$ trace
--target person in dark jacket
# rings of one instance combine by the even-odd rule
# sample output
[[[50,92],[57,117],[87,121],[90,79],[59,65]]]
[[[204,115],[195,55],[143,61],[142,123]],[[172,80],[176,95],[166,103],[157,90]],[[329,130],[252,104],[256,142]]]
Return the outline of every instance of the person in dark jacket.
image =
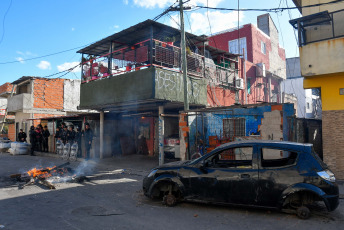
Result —
[[[33,147],[31,150],[31,155],[34,155],[34,151],[41,151],[42,135],[42,133],[41,133],[39,128],[37,127],[34,132],[32,138],[33,138],[32,140],[33,142],[31,143]]]
[[[43,152],[47,152],[49,151],[48,144],[48,139],[50,135],[50,133],[47,127],[48,126],[44,126],[44,128],[42,132],[43,146]]]
[[[30,155],[32,156],[34,155],[35,143],[35,139],[34,141],[35,137],[34,139],[35,130],[34,126],[31,126],[29,132],[29,138],[31,146],[31,150]]]
[[[55,137],[55,141],[60,140],[60,128],[58,127],[57,126],[56,131],[54,137]]]
[[[26,142],[26,140],[27,136],[25,132],[23,132],[23,129],[20,129],[20,132],[18,134],[18,138],[19,142]]]
[[[64,126],[63,129],[60,130],[60,136],[61,140],[63,143],[64,144],[68,143],[67,142],[67,135],[68,131],[66,126]]]
[[[86,123],[85,126],[85,130],[83,135],[84,135],[85,146],[86,154],[85,153],[86,158],[84,159],[88,160],[90,157],[90,151],[92,144],[93,136],[93,132],[90,127],[89,123]]]
[[[77,127],[77,131],[75,137],[75,142],[77,142],[78,146],[78,148],[77,157],[81,157],[81,138],[82,134],[80,130],[80,127]]]
[[[73,126],[69,126],[68,128],[67,135],[67,142],[71,144],[71,145],[73,144],[75,139],[76,133],[74,130],[74,127]]]

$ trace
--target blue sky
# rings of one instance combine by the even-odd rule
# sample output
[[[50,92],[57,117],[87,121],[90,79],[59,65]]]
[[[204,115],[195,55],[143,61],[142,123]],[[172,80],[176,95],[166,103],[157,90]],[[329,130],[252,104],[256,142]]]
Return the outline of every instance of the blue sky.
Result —
[[[61,0],[57,1],[51,0],[0,0],[0,85],[6,82],[11,82],[23,76],[35,76],[44,77],[72,67],[80,61],[81,55],[76,53],[77,49],[55,55],[28,61],[24,60],[79,47],[92,43],[147,19],[152,19],[159,14],[168,6],[172,4],[177,0]],[[281,13],[270,13],[280,33],[280,43],[286,50],[286,57],[298,56],[298,50],[292,28],[288,21],[290,17],[287,10]],[[213,33],[233,27],[237,25],[237,13],[228,11],[218,11],[208,10]],[[186,13],[186,29],[196,34],[211,34],[207,21],[206,10],[198,10]],[[281,5],[285,7],[287,2],[289,6],[293,6],[292,0],[240,0],[240,8],[273,8],[278,7],[281,1]],[[240,16],[240,25],[251,23],[256,25],[256,17],[266,12],[242,12]],[[237,0],[209,0],[209,6],[231,8],[237,8]],[[67,73],[63,78],[80,79],[80,72]],[[207,5],[207,0],[191,0],[189,4],[198,5]],[[166,16],[161,18],[159,22],[170,25],[172,23],[170,18]],[[291,18],[301,17],[297,10],[290,10]],[[16,63],[3,64],[3,63],[17,61]],[[176,19],[178,15],[174,12]]]

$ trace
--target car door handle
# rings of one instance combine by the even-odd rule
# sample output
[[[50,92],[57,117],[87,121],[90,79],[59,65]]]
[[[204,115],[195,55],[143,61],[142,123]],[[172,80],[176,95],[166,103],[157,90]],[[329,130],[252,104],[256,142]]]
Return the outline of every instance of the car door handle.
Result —
[[[250,175],[248,174],[241,174],[241,178],[250,178]]]

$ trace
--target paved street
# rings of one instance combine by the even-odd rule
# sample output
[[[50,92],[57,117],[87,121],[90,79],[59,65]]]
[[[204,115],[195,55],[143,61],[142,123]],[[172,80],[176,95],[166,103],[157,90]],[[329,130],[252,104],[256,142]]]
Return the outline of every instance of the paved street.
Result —
[[[86,173],[91,181],[82,183],[62,183],[56,184],[56,190],[51,190],[35,185],[28,186],[21,190],[18,189],[18,184],[9,179],[9,175],[23,172],[40,165],[44,167],[65,163],[60,159],[49,157],[12,156],[6,153],[0,153],[0,228],[5,229],[139,229],[251,229],[344,229],[344,201],[341,199],[339,208],[332,213],[320,212],[313,214],[309,220],[300,220],[296,216],[267,210],[241,208],[189,203],[180,204],[172,208],[163,206],[160,201],[152,201],[143,196],[141,188],[143,176],[157,163],[157,159],[135,156],[107,159],[97,162],[91,161],[86,165],[82,162],[71,163],[70,167],[76,169],[82,165],[86,169]],[[343,188],[341,184],[341,192],[343,195]]]

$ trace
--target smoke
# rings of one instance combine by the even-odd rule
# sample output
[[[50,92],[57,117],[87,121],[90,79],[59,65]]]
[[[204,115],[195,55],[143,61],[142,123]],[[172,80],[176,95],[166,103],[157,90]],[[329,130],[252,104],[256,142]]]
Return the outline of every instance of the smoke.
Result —
[[[94,161],[95,159],[93,160],[91,161],[85,161],[81,162],[78,166],[74,171],[74,173],[76,176],[85,175],[83,176],[90,175],[93,173],[94,169],[97,164],[98,163]]]

